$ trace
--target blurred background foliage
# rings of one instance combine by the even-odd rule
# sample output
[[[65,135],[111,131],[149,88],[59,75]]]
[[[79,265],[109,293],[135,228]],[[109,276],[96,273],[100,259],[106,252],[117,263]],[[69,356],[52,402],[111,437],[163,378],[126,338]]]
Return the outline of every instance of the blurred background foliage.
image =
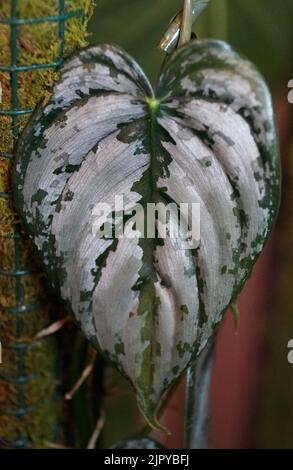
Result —
[[[211,0],[211,4],[196,23],[194,30],[200,38],[209,37],[227,40],[237,50],[244,54],[257,65],[273,87],[281,85],[292,63],[293,29],[292,25],[293,11],[293,0]],[[163,58],[163,53],[159,51],[157,46],[171,18],[182,6],[183,0],[97,0],[97,5],[91,25],[92,42],[112,42],[120,45],[136,58],[154,83]]]

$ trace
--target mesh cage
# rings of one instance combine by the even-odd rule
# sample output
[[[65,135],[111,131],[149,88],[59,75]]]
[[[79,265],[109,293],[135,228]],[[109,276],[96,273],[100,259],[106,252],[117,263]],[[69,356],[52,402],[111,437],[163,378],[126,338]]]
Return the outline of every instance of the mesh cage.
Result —
[[[42,277],[35,263],[33,250],[22,231],[13,208],[10,178],[13,159],[13,148],[21,130],[41,96],[33,96],[39,80],[43,81],[41,87],[55,78],[47,73],[55,71],[62,63],[66,53],[82,44],[86,37],[84,11],[83,7],[92,5],[90,0],[54,0],[40,0],[36,3],[27,1],[29,12],[23,15],[24,0],[2,0],[0,7],[0,36],[6,45],[0,44],[0,83],[4,97],[0,106],[0,159],[1,163],[0,172],[1,181],[0,196],[0,335],[3,362],[0,367],[0,448],[11,448],[46,447],[42,441],[49,438],[48,427],[56,426],[53,416],[56,406],[50,404],[56,392],[54,373],[56,359],[52,339],[36,342],[31,340],[39,329],[47,326],[50,320],[46,290],[42,285]],[[43,54],[39,53],[38,42],[45,31],[58,35],[57,39],[51,38],[45,47],[51,60],[43,60]],[[38,18],[32,9],[38,9],[40,5],[42,11],[49,11],[52,6],[53,13]],[[70,21],[72,32],[71,47],[67,48],[67,26]],[[3,51],[6,47],[6,61],[1,56],[1,45]],[[79,29],[80,35],[79,42],[74,37]],[[38,34],[38,41],[34,40]]]

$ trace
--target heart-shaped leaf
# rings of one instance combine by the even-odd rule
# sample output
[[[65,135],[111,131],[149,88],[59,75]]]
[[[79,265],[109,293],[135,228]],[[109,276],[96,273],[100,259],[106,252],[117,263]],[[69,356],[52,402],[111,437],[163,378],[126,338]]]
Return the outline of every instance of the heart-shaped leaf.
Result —
[[[155,93],[142,71],[132,58],[117,47],[104,45],[83,50],[66,63],[49,103],[37,110],[19,142],[15,178],[15,195],[17,206],[28,230],[40,251],[51,280],[71,309],[87,338],[114,362],[135,387],[140,407],[151,424],[157,427],[156,415],[161,396],[204,348],[227,307],[236,299],[271,231],[279,205],[279,158],[270,95],[260,75],[248,61],[241,58],[223,42],[204,40],[191,43],[176,52],[161,75]],[[201,203],[201,241],[197,249],[187,249],[183,238],[150,239],[142,237],[100,238],[93,228],[97,222],[97,205],[107,203],[110,208],[108,219],[112,220],[116,195],[125,196],[128,209],[133,209],[139,202],[145,209],[149,203]],[[170,211],[170,221],[176,216]]]

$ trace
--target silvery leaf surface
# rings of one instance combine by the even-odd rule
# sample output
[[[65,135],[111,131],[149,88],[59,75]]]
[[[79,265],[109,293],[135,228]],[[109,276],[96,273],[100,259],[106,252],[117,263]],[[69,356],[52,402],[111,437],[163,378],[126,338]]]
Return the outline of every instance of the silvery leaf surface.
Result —
[[[279,206],[280,184],[279,155],[270,95],[262,78],[251,63],[239,56],[226,43],[210,40],[191,42],[174,53],[160,77],[155,91],[136,62],[117,46],[103,45],[83,50],[65,63],[49,103],[38,108],[18,143],[14,180],[15,202],[27,229],[39,250],[51,281],[71,310],[87,338],[115,364],[135,388],[139,405],[150,425],[159,427],[156,416],[162,396],[206,345],[227,308],[238,296],[272,229]],[[188,249],[184,237],[150,238],[139,236],[101,237],[96,234],[106,224],[97,217],[101,203],[109,205],[106,221],[111,221],[115,205],[115,196],[123,196],[129,212],[122,217],[131,233],[137,232],[135,223],[129,214],[140,204],[146,211],[148,204],[200,204],[200,244]],[[170,225],[176,222],[175,211],[169,213]]]

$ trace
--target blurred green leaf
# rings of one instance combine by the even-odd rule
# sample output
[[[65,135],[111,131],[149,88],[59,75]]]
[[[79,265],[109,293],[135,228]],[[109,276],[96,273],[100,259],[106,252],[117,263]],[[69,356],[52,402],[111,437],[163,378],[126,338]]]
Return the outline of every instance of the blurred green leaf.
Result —
[[[293,30],[292,26],[293,10],[293,0],[282,0],[281,4],[273,0],[212,0],[209,7],[196,23],[195,30],[201,37],[214,37],[227,40],[238,50],[254,62],[265,76],[271,85],[278,86],[288,79],[288,75],[292,72],[292,51]],[[92,35],[92,42],[113,42],[120,45],[136,58],[154,82],[165,55],[157,47],[165,31],[170,20],[183,5],[183,0],[97,0],[97,6],[91,26]]]

